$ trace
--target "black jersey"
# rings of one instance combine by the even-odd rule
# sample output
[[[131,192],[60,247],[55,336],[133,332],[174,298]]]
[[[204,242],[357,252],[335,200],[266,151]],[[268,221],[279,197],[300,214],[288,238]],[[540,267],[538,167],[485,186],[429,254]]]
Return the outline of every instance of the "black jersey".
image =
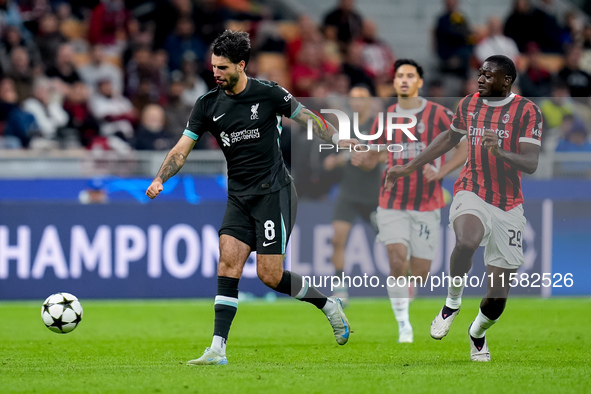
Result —
[[[265,194],[277,191],[293,180],[286,169],[280,149],[280,138],[282,116],[293,117],[300,111],[301,105],[289,92],[274,82],[264,81],[248,77],[246,88],[237,95],[229,95],[221,88],[215,88],[197,100],[190,116],[184,135],[196,140],[207,131],[215,137],[227,160],[228,174],[228,194],[237,196]]]

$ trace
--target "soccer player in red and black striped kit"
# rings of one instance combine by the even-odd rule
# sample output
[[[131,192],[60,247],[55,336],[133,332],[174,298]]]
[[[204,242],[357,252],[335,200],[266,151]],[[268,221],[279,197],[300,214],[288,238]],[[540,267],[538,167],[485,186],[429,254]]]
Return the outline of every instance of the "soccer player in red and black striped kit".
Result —
[[[387,190],[382,186],[376,215],[379,232],[377,239],[387,245],[390,267],[390,275],[397,279],[397,283],[389,283],[387,290],[398,325],[399,343],[411,343],[414,339],[412,326],[409,319],[409,283],[406,279],[409,268],[412,276],[421,276],[425,281],[439,242],[440,210],[445,204],[440,179],[464,163],[467,157],[467,144],[464,140],[449,161],[444,162],[443,158],[438,158],[427,164],[396,184],[392,190]],[[395,75],[393,83],[399,101],[387,109],[388,114],[400,115],[393,118],[392,123],[400,124],[409,122],[405,115],[414,115],[417,119],[417,126],[407,129],[418,139],[414,142],[401,129],[394,130],[390,141],[384,132],[376,143],[381,145],[400,144],[404,149],[400,152],[373,152],[369,155],[364,152],[355,155],[351,163],[367,170],[387,159],[388,168],[408,163],[432,142],[434,138],[449,128],[453,114],[449,109],[419,96],[419,91],[423,84],[423,68],[412,59],[398,59],[393,66]],[[377,134],[378,118],[373,123],[372,134]],[[410,254],[410,263],[406,258]]]
[[[430,335],[435,339],[441,339],[448,333],[452,322],[460,309],[461,297],[465,283],[465,276],[471,268],[473,254],[480,245],[485,246],[484,260],[488,270],[487,292],[480,305],[479,313],[469,328],[471,361],[490,361],[490,354],[484,334],[499,318],[505,307],[510,288],[509,278],[523,263],[522,236],[526,222],[522,208],[521,171],[530,174],[536,171],[541,146],[542,116],[538,107],[529,100],[510,91],[516,77],[515,64],[507,56],[497,55],[488,58],[479,70],[478,83],[478,92],[462,99],[458,105],[450,129],[439,135],[425,150],[409,163],[389,168],[385,187],[392,188],[399,177],[406,177],[425,164],[444,154],[458,143],[463,136],[467,136],[469,144],[469,158],[454,186],[454,197],[450,210],[450,223],[456,235],[456,243],[450,260],[450,276],[464,278],[450,284],[445,304],[432,322]]]

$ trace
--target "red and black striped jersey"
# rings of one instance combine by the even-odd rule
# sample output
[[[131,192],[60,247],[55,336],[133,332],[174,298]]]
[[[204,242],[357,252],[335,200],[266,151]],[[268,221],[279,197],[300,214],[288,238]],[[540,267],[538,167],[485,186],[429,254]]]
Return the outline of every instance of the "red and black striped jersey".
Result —
[[[429,182],[424,178],[422,167],[408,177],[401,178],[395,183],[391,191],[387,191],[383,186],[387,170],[394,165],[403,165],[411,161],[429,145],[433,139],[450,127],[453,112],[436,103],[423,99],[420,108],[405,110],[397,104],[390,106],[386,112],[403,115],[413,114],[417,117],[417,126],[408,129],[418,140],[412,141],[402,130],[396,129],[392,131],[392,140],[388,140],[385,130],[376,143],[381,144],[399,144],[403,147],[402,151],[388,153],[388,164],[382,178],[382,186],[380,192],[379,206],[386,209],[410,210],[419,211],[430,211],[441,208],[445,205],[440,181]],[[410,119],[405,117],[394,117],[391,123],[410,123]],[[431,164],[438,168],[444,163],[444,157],[437,159]],[[372,134],[377,134],[378,118],[375,119],[372,129]]]
[[[454,187],[454,195],[461,190],[472,191],[486,202],[506,211],[510,210],[523,202],[521,187],[521,172],[489,153],[487,149],[482,146],[482,138],[485,130],[495,131],[499,137],[499,147],[505,150],[520,153],[520,143],[529,143],[541,145],[541,138],[543,122],[540,110],[535,104],[528,99],[513,93],[505,99],[498,101],[490,101],[482,98],[477,93],[465,97],[459,103],[451,125],[451,129],[467,136],[469,143],[469,152],[468,159]]]

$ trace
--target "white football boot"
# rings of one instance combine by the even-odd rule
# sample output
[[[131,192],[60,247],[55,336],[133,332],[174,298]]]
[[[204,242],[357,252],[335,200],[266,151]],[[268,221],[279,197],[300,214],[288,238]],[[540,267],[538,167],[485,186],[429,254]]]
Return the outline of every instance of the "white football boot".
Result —
[[[413,329],[410,323],[409,322],[405,322],[402,328],[399,324],[399,336],[398,343],[413,343],[414,338],[413,333]]]
[[[347,343],[349,338],[350,332],[350,326],[348,322],[347,318],[343,310],[342,301],[338,298],[332,297],[328,297],[327,302],[336,304],[330,308],[329,312],[325,312],[327,318],[332,326],[334,335],[336,340],[339,345],[343,345]]]
[[[458,309],[450,313],[444,313],[445,305],[431,323],[430,334],[432,338],[439,340],[447,335],[453,322],[455,318],[459,313],[460,309]]]
[[[228,363],[226,356],[221,354],[214,350],[208,347],[205,350],[202,356],[197,359],[191,360],[187,362],[187,365],[227,365]]]

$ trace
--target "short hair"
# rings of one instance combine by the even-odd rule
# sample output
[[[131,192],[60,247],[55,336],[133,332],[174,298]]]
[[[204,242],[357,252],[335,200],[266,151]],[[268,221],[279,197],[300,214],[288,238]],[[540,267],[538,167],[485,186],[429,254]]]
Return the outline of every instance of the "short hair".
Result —
[[[423,78],[423,68],[415,61],[411,59],[399,59],[395,61],[394,68],[395,74],[399,67],[403,66],[404,65],[410,65],[415,67],[420,78]]]
[[[372,90],[369,85],[368,85],[364,83],[357,83],[350,87],[349,91],[350,91],[356,88],[364,89],[371,94],[372,94]]]
[[[215,56],[225,57],[235,64],[238,64],[243,59],[247,65],[250,57],[251,44],[248,33],[239,31],[226,30],[216,38],[212,44],[212,51]]]
[[[485,62],[493,63],[502,69],[505,74],[511,77],[511,83],[514,83],[517,77],[517,73],[515,65],[513,61],[508,57],[504,55],[494,55],[487,58]]]

